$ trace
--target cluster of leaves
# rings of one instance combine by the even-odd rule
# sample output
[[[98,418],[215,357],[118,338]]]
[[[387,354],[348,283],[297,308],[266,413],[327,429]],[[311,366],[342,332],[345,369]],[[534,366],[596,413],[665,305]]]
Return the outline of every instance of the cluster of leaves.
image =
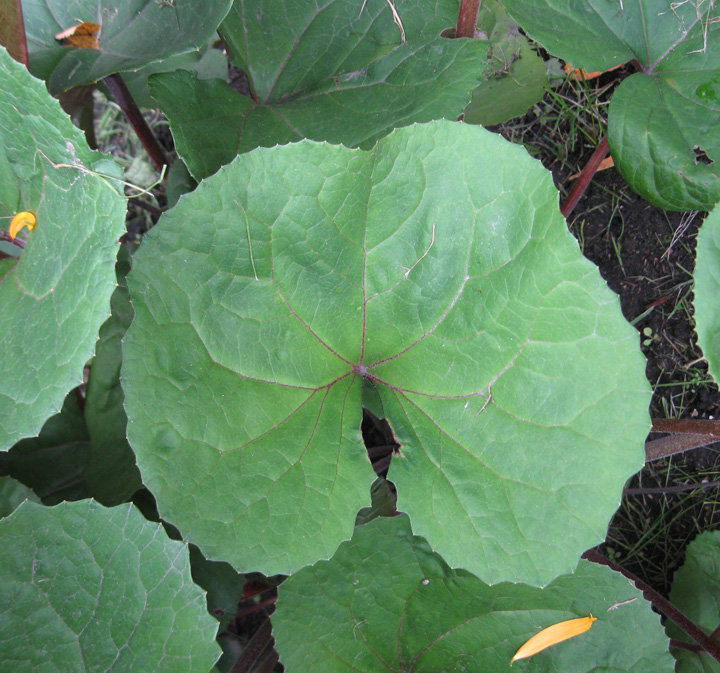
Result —
[[[481,39],[447,39],[441,35],[458,17],[455,0],[368,0],[364,3],[230,2],[140,2],[25,0],[24,9],[31,74],[0,51],[0,214],[35,213],[37,227],[0,247],[0,323],[7,347],[0,378],[0,437],[3,449],[0,534],[10,550],[0,564],[0,657],[22,671],[50,658],[57,669],[208,671],[218,658],[214,620],[205,610],[203,592],[191,577],[187,549],[126,502],[142,483],[156,499],[159,515],[218,565],[198,559],[194,576],[220,604],[237,588],[237,572],[288,573],[273,620],[278,650],[287,670],[504,670],[518,646],[542,625],[594,613],[599,620],[588,635],[521,664],[540,670],[670,671],[666,637],[647,601],[618,574],[578,558],[603,538],[624,481],[643,464],[649,392],[635,331],[623,320],[617,301],[566,229],[549,174],[523,150],[476,126],[444,120],[515,114],[517,99],[501,114],[485,99],[494,95],[506,105],[508,80],[547,78],[547,68],[499,5],[490,3],[480,18]],[[548,3],[503,3],[510,14],[549,51],[589,69],[636,58],[642,67],[612,97],[609,140],[617,163],[635,189],[667,207],[708,207],[720,197],[716,169],[695,159],[694,145],[716,159],[718,137],[701,132],[717,119],[713,83],[720,68],[715,5],[680,3],[656,17],[638,0],[578,18],[576,31],[593,39],[564,41],[552,28],[570,20]],[[178,152],[198,186],[165,213],[132,257],[125,246],[115,266],[126,206],[116,165],[92,151],[50,95],[124,70],[137,70],[132,87],[147,90],[169,119]],[[390,423],[395,449],[389,471],[402,515],[355,526],[357,512],[391,487],[371,469],[361,432],[363,408]],[[206,44],[216,30],[250,83],[250,97],[234,92],[201,57],[175,66],[170,60]],[[79,19],[99,25],[97,45],[87,50],[61,46],[52,37]],[[634,87],[658,93],[661,122],[633,109]],[[91,357],[83,405],[73,394]],[[703,338],[717,347],[720,322],[710,323]],[[52,642],[50,655],[34,646]]]

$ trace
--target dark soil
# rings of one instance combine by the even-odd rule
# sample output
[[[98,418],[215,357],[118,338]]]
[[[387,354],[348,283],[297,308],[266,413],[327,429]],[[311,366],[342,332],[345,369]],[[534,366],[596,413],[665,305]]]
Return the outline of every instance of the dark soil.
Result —
[[[624,317],[636,327],[641,348],[647,359],[646,375],[654,391],[650,411],[652,418],[716,418],[720,410],[720,392],[709,376],[695,337],[692,310],[692,274],[694,267],[696,235],[705,213],[675,213],[654,207],[631,190],[615,168],[598,172],[581,202],[568,219],[569,229],[577,238],[585,256],[597,265],[608,286],[618,295]],[[717,486],[690,491],[625,495],[621,506],[610,525],[607,540],[598,549],[667,596],[674,571],[683,564],[686,545],[700,532],[720,528],[720,497]],[[627,485],[633,487],[669,487],[715,480],[720,467],[720,443],[647,464]],[[569,189],[569,166],[575,165],[574,172],[579,172],[595,147],[589,146],[581,154],[561,163],[541,150],[538,156],[551,170],[562,199]]]

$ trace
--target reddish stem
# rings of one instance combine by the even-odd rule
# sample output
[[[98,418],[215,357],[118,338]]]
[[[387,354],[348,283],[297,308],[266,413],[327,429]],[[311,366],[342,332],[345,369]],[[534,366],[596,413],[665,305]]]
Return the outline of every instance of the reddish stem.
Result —
[[[652,432],[677,433],[682,433],[704,435],[716,435],[720,441],[720,420],[694,419],[676,419],[654,418],[652,421]]]
[[[0,240],[2,240],[11,243],[16,246],[20,248],[25,248],[25,243],[22,239],[18,238],[13,239],[8,233],[4,231],[0,231]]]
[[[140,111],[124,81],[120,75],[116,73],[102,79],[135,131],[143,146],[158,170],[162,170],[163,165],[169,165],[169,160]]]
[[[579,176],[560,208],[561,212],[566,219],[574,209],[586,190],[592,178],[597,171],[600,164],[606,156],[608,152],[608,144],[607,137],[604,137],[598,145]]]
[[[480,4],[480,0],[461,0],[455,35],[456,38],[474,38]]]
[[[593,550],[588,550],[581,556],[585,559],[595,563],[605,565],[627,577],[642,591],[644,596],[658,611],[669,619],[692,638],[711,656],[720,663],[720,647],[703,631],[670,602],[632,573],[606,557]]]

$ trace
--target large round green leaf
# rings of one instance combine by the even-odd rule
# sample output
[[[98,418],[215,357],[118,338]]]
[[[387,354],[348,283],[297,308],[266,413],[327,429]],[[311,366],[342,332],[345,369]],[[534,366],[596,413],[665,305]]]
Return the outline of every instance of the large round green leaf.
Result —
[[[167,538],[161,525],[144,520],[131,504],[107,510],[93,501],[63,504],[50,508],[26,502],[0,524],[0,538],[4,550],[0,562],[0,658],[6,670],[27,673],[41,670],[107,672],[150,671],[157,673],[207,673],[220,653],[214,639],[217,622],[206,613],[204,592],[192,582],[186,545]]]
[[[597,671],[658,673],[673,670],[660,620],[636,588],[610,569],[581,561],[574,574],[559,577],[543,590],[520,584],[499,584],[491,587],[465,572],[450,569],[422,538],[413,536],[407,517],[403,515],[389,519],[379,519],[357,528],[351,541],[342,544],[332,559],[301,570],[279,587],[277,611],[272,615],[276,647],[288,673],[316,670],[326,673],[364,673],[462,671],[507,672],[511,658],[520,646],[540,629],[565,620],[592,615],[597,619],[589,631],[514,665],[518,670],[575,673]]]
[[[694,273],[694,314],[698,343],[708,364],[709,371],[716,382],[720,382],[720,208],[715,208],[705,219],[697,237],[696,262]]]
[[[448,121],[396,130],[368,152],[308,141],[244,154],[182,199],[147,236],[128,280],[136,316],[122,346],[128,433],[146,484],[157,497],[159,511],[210,557],[229,561],[240,569],[285,574],[333,553],[340,541],[349,538],[357,509],[367,504],[373,476],[360,437],[362,403],[387,417],[401,446],[388,475],[398,486],[398,507],[410,514],[413,525],[451,564],[470,569],[491,583],[505,579],[542,584],[575,567],[578,554],[602,539],[626,478],[643,464],[649,392],[635,331],[623,320],[617,301],[566,229],[550,174],[520,148],[480,128]]]
[[[720,30],[720,4],[706,1],[668,2],[659,3],[655,0],[543,0],[536,2],[506,0],[503,4],[529,34],[551,52],[586,70],[602,70],[629,60],[639,63],[642,71],[626,79],[612,97],[609,112],[608,140],[615,164],[633,189],[655,205],[669,210],[709,209],[720,200]]]
[[[356,4],[342,0],[334,0],[320,5],[302,0],[261,0],[251,3],[235,2],[220,30],[234,57],[248,74],[254,98],[239,95],[223,80],[200,80],[192,73],[183,70],[151,77],[149,90],[170,121],[178,151],[195,179],[206,177],[239,154],[260,146],[268,147],[305,138],[366,147],[395,127],[442,118],[456,119],[466,105],[485,68],[487,43],[476,40],[452,40],[439,37],[442,30],[455,25],[458,9],[457,0],[368,0]]]
[[[78,85],[92,83],[110,74],[126,70],[133,70],[176,54],[189,52],[202,47],[214,32],[230,8],[233,0],[205,0],[201,3],[190,0],[75,0],[23,0],[22,5],[25,19],[31,70],[36,76],[46,80],[50,91],[55,94]],[[100,25],[97,49],[61,46],[54,36],[77,25],[80,21]]]
[[[82,134],[48,94],[43,83],[33,77],[0,47],[0,180],[0,215],[3,229],[7,229],[14,213],[28,210],[36,215],[37,223],[33,232],[20,234],[26,245],[17,263],[7,262],[0,270],[0,327],[5,355],[0,366],[0,449],[6,449],[23,437],[37,434],[47,418],[59,411],[67,391],[82,383],[83,366],[92,355],[100,325],[109,315],[109,298],[115,287],[114,266],[118,239],[124,229],[125,201],[108,180],[90,172],[100,160],[105,172],[115,165],[88,149]]]

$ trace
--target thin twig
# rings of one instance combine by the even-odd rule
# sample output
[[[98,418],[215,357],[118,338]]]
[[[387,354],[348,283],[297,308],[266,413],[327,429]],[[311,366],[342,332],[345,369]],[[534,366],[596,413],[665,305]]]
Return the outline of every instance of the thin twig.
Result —
[[[649,487],[627,488],[623,489],[623,495],[634,495],[657,494],[680,492],[690,491],[705,488],[710,488],[720,486],[720,481],[709,481],[700,483],[679,485],[666,487]]]
[[[600,164],[606,156],[608,152],[608,144],[607,137],[603,137],[591,156],[560,208],[562,214],[566,219],[574,209],[584,194],[590,182],[597,171]]]
[[[595,563],[607,566],[631,580],[635,585],[652,604],[657,610],[674,623],[700,645],[710,656],[720,663],[720,646],[670,602],[632,573],[606,557],[593,550],[588,550],[581,556],[585,559]]]

